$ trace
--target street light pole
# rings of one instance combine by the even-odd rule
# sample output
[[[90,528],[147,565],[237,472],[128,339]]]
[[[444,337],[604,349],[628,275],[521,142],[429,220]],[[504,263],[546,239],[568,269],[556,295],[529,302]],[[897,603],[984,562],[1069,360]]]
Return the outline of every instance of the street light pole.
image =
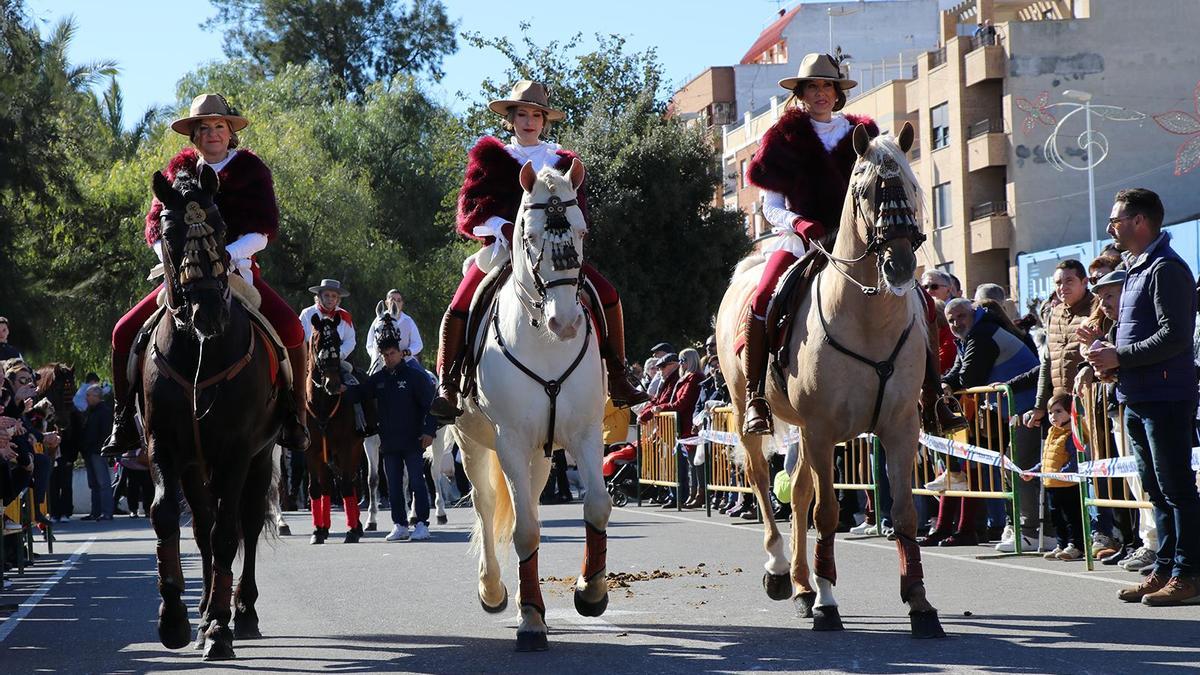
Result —
[[[1094,168],[1097,162],[1092,162],[1090,156],[1087,167],[1089,210],[1090,254],[1091,259],[1098,257],[1097,243],[1097,225],[1096,202],[1094,175]],[[1084,101],[1084,112],[1086,123],[1086,132],[1088,140],[1092,138],[1091,101],[1090,94]]]

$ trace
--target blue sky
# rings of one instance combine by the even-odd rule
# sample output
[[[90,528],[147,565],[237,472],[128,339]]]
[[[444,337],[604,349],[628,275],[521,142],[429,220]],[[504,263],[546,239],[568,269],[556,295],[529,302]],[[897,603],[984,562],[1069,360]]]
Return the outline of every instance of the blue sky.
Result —
[[[671,84],[682,84],[708,66],[736,63],[764,27],[774,20],[777,8],[794,6],[795,1],[755,0],[606,0],[602,2],[496,2],[488,0],[444,0],[450,15],[460,21],[460,30],[477,31],[487,35],[519,35],[518,27],[522,20],[532,23],[531,33],[539,43],[569,36],[578,30],[590,39],[593,33],[617,33],[628,37],[627,46],[636,51],[655,45]],[[200,24],[216,12],[206,2],[167,0],[27,0],[27,7],[44,36],[59,18],[74,14],[78,30],[68,56],[74,63],[115,58],[121,70],[118,80],[125,94],[125,120],[132,120],[151,104],[173,103],[176,81],[200,64],[223,58],[221,35],[200,29]],[[433,94],[458,111],[465,107],[455,94],[461,90],[471,96],[485,77],[501,75],[505,65],[497,53],[460,45],[459,51],[444,61],[445,79],[430,87]]]

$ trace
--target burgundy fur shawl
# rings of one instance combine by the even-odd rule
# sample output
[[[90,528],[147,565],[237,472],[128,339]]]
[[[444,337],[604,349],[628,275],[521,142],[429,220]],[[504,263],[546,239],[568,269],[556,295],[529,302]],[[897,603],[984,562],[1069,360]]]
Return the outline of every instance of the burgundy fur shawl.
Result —
[[[785,113],[766,133],[748,169],[748,178],[751,184],[766,190],[783,194],[788,200],[789,210],[807,219],[819,222],[829,234],[837,229],[852,167],[856,159],[851,133],[846,135],[831,152],[825,150],[806,112],[794,107]],[[879,133],[876,124],[867,116],[846,115],[852,130],[858,124],[864,124],[872,137]]]
[[[483,224],[492,216],[498,216],[510,222],[514,221],[519,209],[523,191],[519,183],[520,163],[510,155],[501,141],[491,136],[485,136],[468,152],[468,163],[458,200],[457,231],[464,237],[490,244],[493,237],[481,238],[472,233],[473,228]],[[577,155],[569,150],[559,150],[555,169],[565,173]],[[580,186],[577,196],[578,203],[586,219],[587,213],[584,186]]]
[[[239,149],[233,159],[218,173],[219,187],[215,202],[227,226],[226,241],[230,244],[246,233],[262,233],[272,240],[279,230],[279,211],[274,192],[271,172],[262,160],[247,149]],[[178,171],[185,168],[195,173],[199,156],[196,148],[186,147],[170,160],[163,173],[168,180],[173,181]],[[145,220],[145,239],[151,247],[161,236],[159,221],[163,205],[155,197]]]

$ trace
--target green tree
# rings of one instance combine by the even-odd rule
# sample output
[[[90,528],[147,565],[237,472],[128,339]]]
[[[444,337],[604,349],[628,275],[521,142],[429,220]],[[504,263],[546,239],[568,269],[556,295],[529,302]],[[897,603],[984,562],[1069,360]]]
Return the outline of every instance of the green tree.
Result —
[[[168,111],[160,106],[149,106],[131,128],[125,129],[123,94],[115,76],[111,76],[108,87],[103,91],[99,103],[100,119],[110,139],[110,149],[109,156],[112,160],[132,158],[136,154],[141,144],[146,140],[155,124],[165,119]]]
[[[456,50],[456,23],[449,20],[441,0],[415,0],[409,5],[393,0],[211,0],[218,13],[203,24],[205,28],[225,31],[225,53],[232,58],[246,58],[268,75],[278,74],[289,64],[302,65],[314,60],[326,67],[337,79],[337,91],[361,96],[371,82],[389,82],[397,74],[427,74],[435,80],[442,78],[442,59]]]

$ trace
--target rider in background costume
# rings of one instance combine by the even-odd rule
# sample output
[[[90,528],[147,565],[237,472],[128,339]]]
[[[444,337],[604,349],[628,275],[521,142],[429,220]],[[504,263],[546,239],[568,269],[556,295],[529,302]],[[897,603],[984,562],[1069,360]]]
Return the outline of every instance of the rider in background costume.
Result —
[[[238,148],[238,133],[250,123],[219,94],[202,94],[193,99],[188,116],[174,121],[170,129],[190,139],[194,147],[186,147],[170,160],[163,173],[171,182],[181,170],[198,176],[198,166],[206,164],[216,171],[219,181],[219,190],[214,200],[226,225],[226,245],[231,267],[261,294],[260,313],[271,323],[286,348],[293,373],[291,411],[285,419],[279,442],[289,449],[302,451],[309,445],[305,418],[304,370],[306,361],[303,330],[291,307],[265,282],[255,258],[275,237],[279,228],[279,213],[270,170],[261,159],[248,150]],[[136,333],[155,311],[161,284],[122,317],[113,328],[112,358],[115,410],[113,431],[102,452],[107,456],[118,456],[139,446],[141,441],[133,421],[133,387],[126,370]],[[145,219],[145,240],[162,261],[160,219],[164,205],[155,198]]]
[[[547,86],[539,82],[518,81],[507,99],[492,101],[488,108],[504,118],[516,135],[508,145],[491,136],[482,137],[468,153],[468,164],[458,201],[457,230],[462,236],[482,242],[483,247],[464,263],[464,276],[442,321],[437,359],[439,394],[433,405],[433,414],[440,419],[451,419],[462,414],[459,404],[459,376],[466,338],[467,314],[476,289],[490,271],[507,263],[512,245],[513,221],[517,216],[523,193],[519,183],[519,172],[525,162],[531,162],[536,172],[547,166],[566,173],[577,155],[552,142],[541,140],[550,123],[564,118],[565,114],[549,106]],[[617,290],[592,265],[584,264],[583,274],[596,290],[607,325],[607,334],[601,336],[600,347],[608,375],[608,391],[615,404],[622,407],[645,402],[649,398],[629,380],[625,364],[623,315]],[[577,198],[586,219],[587,211],[584,190],[581,185]]]
[[[803,58],[797,77],[781,79],[779,85],[792,93],[785,113],[766,133],[748,169],[748,181],[763,190],[763,214],[777,235],[763,250],[769,256],[744,322],[743,365],[747,380],[744,434],[768,434],[773,428],[771,411],[765,396],[765,373],[767,361],[765,318],[769,303],[782,274],[811,248],[811,243],[832,236],[838,228],[853,165],[857,159],[851,133],[858,124],[864,125],[872,138],[880,132],[870,117],[838,113],[846,105],[846,92],[858,83],[844,77],[832,56],[812,52]],[[932,434],[962,424],[941,400],[935,356],[929,356],[922,394],[922,426]],[[927,321],[936,320],[932,301],[926,295]]]

